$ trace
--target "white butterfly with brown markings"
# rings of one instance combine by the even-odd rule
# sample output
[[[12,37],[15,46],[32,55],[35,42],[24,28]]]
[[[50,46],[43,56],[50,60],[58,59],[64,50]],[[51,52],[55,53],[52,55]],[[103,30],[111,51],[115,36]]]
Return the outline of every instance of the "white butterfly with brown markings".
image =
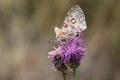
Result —
[[[66,16],[61,29],[57,27],[55,27],[54,32],[55,30],[56,37],[58,41],[60,41],[68,39],[71,37],[78,35],[82,32],[80,31],[83,31],[87,28],[84,14],[82,10],[79,5],[75,5],[71,7]]]

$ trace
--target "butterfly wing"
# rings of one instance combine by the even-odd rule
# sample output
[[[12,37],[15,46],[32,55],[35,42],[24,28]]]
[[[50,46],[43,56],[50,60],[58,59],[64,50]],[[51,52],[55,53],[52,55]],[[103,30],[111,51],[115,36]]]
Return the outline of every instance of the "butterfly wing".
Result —
[[[62,31],[67,31],[68,30],[74,32],[72,33],[76,32],[80,32],[83,31],[87,28],[85,18],[85,16],[82,10],[79,5],[75,5],[71,7],[67,14],[63,24],[62,27]]]
[[[57,39],[59,36],[60,38],[62,34],[62,30],[60,28],[56,27],[54,29]]]
[[[66,16],[62,26],[62,29],[61,29],[57,27],[55,27],[55,31],[56,37],[58,41],[60,40],[61,41],[62,39],[66,39],[65,40],[77,34],[76,33],[78,34],[79,33],[82,31],[83,31],[87,28],[84,14],[82,10],[79,5],[75,5],[71,7]]]

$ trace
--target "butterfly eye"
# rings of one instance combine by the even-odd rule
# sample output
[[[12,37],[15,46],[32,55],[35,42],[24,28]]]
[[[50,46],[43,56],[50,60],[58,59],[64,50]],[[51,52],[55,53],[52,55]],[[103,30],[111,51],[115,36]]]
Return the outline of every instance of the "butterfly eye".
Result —
[[[63,25],[66,29],[67,25],[66,22],[65,24],[64,22]]]
[[[72,18],[71,21],[71,23],[75,24],[76,23],[76,19],[74,18]]]

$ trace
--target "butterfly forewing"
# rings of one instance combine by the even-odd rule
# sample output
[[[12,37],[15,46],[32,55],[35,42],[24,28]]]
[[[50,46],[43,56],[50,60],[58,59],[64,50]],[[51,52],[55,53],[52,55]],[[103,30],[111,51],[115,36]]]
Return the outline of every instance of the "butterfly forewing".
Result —
[[[62,29],[63,29],[63,27],[66,27],[64,29],[66,28],[66,29],[73,31],[73,32],[80,32],[85,30],[88,27],[86,25],[85,17],[83,12],[79,5],[75,5],[71,7],[66,16],[64,22],[63,23]],[[66,24],[65,26],[64,24]],[[67,26],[66,26],[67,25]]]

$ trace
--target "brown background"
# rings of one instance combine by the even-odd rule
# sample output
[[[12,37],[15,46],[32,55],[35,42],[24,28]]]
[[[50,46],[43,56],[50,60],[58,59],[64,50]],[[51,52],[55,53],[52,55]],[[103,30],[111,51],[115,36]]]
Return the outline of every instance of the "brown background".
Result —
[[[79,4],[85,13],[87,25],[88,26],[87,30],[83,32],[84,36],[85,37],[87,41],[86,42],[87,54],[83,59],[80,66],[77,70],[77,76],[78,80],[87,80],[91,77],[95,80],[120,80],[120,0],[0,0],[0,80],[62,80],[61,73],[52,69],[51,60],[47,58],[48,54],[47,53],[52,50],[52,45],[54,44],[47,43],[51,40],[52,40],[55,35],[53,29],[54,31],[54,26],[58,26],[60,27],[68,10],[71,6],[75,4]],[[67,80],[72,80],[71,75],[71,73],[69,73],[67,78],[69,79]]]

